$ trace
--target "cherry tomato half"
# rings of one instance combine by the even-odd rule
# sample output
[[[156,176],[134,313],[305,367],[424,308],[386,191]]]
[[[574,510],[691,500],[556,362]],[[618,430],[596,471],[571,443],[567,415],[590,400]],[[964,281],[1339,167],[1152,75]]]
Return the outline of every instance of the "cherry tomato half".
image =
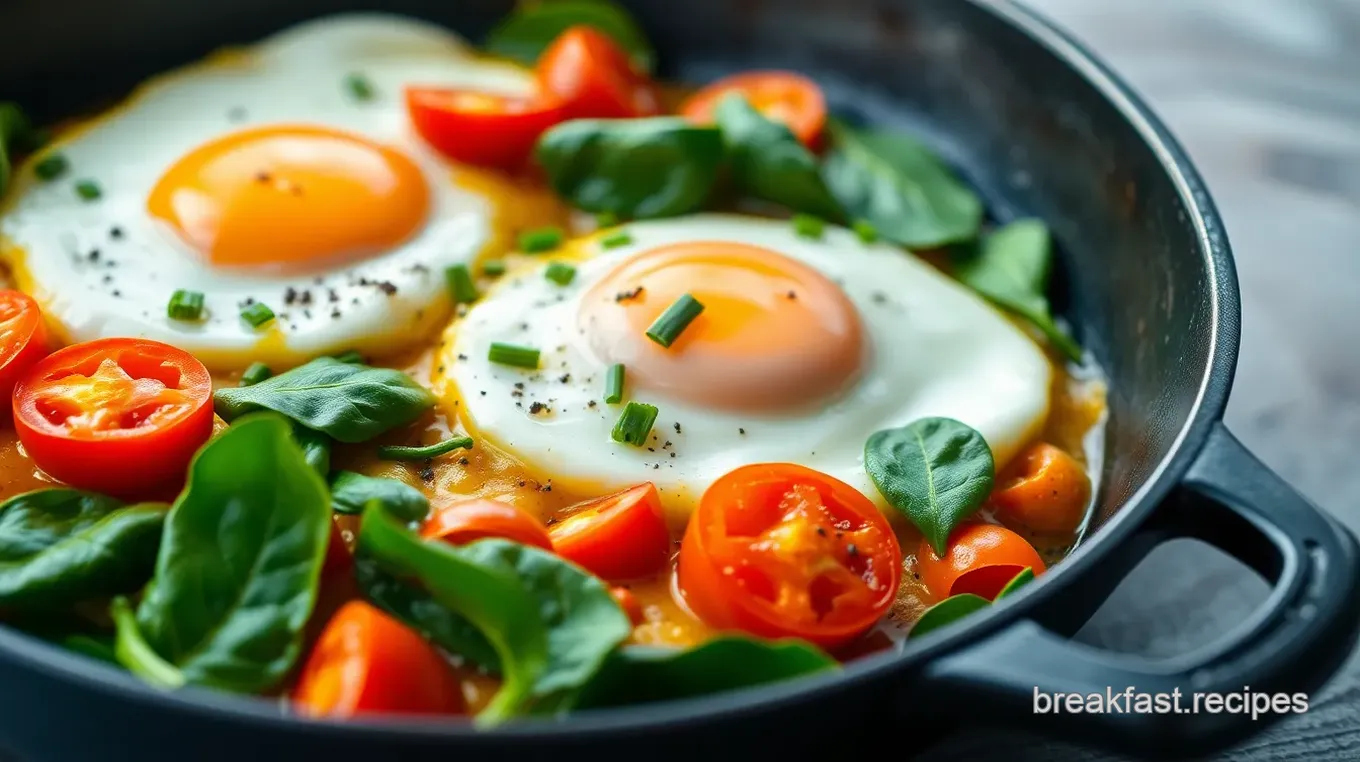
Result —
[[[785,124],[804,145],[811,147],[818,145],[827,117],[827,107],[821,89],[809,79],[796,73],[784,71],[752,71],[729,76],[705,87],[687,100],[680,109],[681,114],[692,121],[704,124],[713,124],[715,108],[730,93],[742,94],[755,109],[771,120]]]
[[[425,141],[450,159],[467,164],[513,170],[524,165],[542,133],[567,118],[565,105],[552,98],[526,97],[446,89],[408,87],[405,92],[407,109],[415,129]]]
[[[462,545],[481,539],[496,537],[552,551],[553,545],[544,526],[537,518],[506,502],[490,499],[471,499],[457,502],[436,510],[423,527],[421,533],[425,538],[441,538],[453,545]]]
[[[644,614],[640,603],[629,589],[617,586],[610,589],[611,595],[629,618],[630,622],[636,627],[644,622]]]
[[[678,581],[689,608],[706,623],[717,629],[739,629],[764,637],[800,637],[827,648],[841,644],[864,632],[888,611],[898,591],[902,569],[901,550],[889,524],[871,501],[849,485],[829,476],[795,464],[758,464],[739,468],[718,479],[704,494],[689,523],[680,551]]]
[[[671,539],[655,484],[647,482],[617,493],[580,504],[568,509],[569,515],[549,530],[553,545],[559,555],[608,581],[617,582],[645,578],[653,575],[665,565],[671,553]]]
[[[951,535],[945,557],[940,559],[928,541],[923,539],[917,553],[917,570],[921,579],[937,600],[964,593],[972,593],[992,601],[1005,585],[1026,567],[1030,567],[1036,576],[1045,572],[1045,564],[1035,549],[1021,536],[1001,526],[983,523],[970,523],[955,529]]]
[[[1069,454],[1049,444],[1041,442],[1033,445],[1023,452],[998,475],[995,488],[989,500],[1003,522],[1023,526],[1038,532],[1057,534],[1074,532],[1084,516],[1090,497],[1090,480],[1084,468]]]
[[[589,26],[579,25],[567,29],[544,52],[537,63],[536,76],[540,90],[565,101],[571,118],[633,118],[658,115],[661,111],[660,98],[656,88],[646,75],[637,70],[626,52],[607,36]]]
[[[13,413],[20,441],[33,461],[51,476],[70,485],[120,497],[154,494],[184,478],[189,461],[213,431],[212,382],[203,364],[183,350],[147,339],[109,338],[69,346],[48,356],[33,366],[14,388]]]
[[[35,301],[29,295],[13,290],[0,290],[0,393],[9,399],[18,380],[39,360],[47,354],[47,336],[40,309]]]
[[[464,701],[458,681],[439,653],[415,632],[369,604],[361,601],[351,601],[343,606],[331,619],[312,650],[293,693],[293,706],[304,716],[340,718],[378,714],[458,714],[464,711]]]

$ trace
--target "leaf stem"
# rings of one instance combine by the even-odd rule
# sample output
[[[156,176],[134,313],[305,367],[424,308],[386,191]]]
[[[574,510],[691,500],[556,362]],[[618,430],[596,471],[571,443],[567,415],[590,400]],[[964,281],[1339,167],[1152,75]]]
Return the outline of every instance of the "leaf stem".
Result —
[[[377,453],[378,457],[383,460],[422,460],[437,457],[457,449],[471,449],[475,440],[465,436],[452,438],[431,445],[420,447],[389,445],[379,447]]]
[[[120,596],[111,601],[110,614],[116,628],[115,654],[119,662],[134,674],[151,684],[163,688],[174,689],[182,687],[186,682],[184,675],[178,668],[166,661],[150,647],[140,632],[135,616],[127,599]]]

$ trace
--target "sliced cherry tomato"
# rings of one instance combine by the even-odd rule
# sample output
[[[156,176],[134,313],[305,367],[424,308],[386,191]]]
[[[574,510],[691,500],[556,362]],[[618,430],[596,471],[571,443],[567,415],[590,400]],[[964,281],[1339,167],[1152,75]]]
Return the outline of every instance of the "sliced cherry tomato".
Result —
[[[340,525],[332,519],[332,526],[326,556],[323,563],[322,575],[327,575],[347,570],[351,567],[353,558],[352,554],[345,540]]]
[[[647,76],[636,69],[626,52],[607,36],[589,26],[579,25],[567,29],[542,54],[535,70],[541,92],[549,93],[566,102],[571,118],[633,118],[658,115],[661,111],[659,92]]]
[[[1090,496],[1090,480],[1084,468],[1069,454],[1049,444],[1041,442],[1033,445],[1012,461],[997,478],[996,486],[989,500],[1002,521],[1026,527],[1036,532],[1059,534],[1074,532],[1085,514]]]
[[[450,159],[467,164],[514,170],[524,165],[541,133],[568,118],[565,105],[555,99],[537,96],[527,97],[445,89],[408,87],[405,92],[407,108],[414,127],[424,140]]]
[[[671,539],[655,484],[647,482],[617,493],[583,503],[568,509],[568,516],[549,530],[556,553],[611,583],[650,577],[662,569],[671,554]]]
[[[202,363],[183,350],[147,339],[109,338],[73,345],[47,356],[32,367],[14,388],[13,413],[20,441],[37,466],[55,478],[73,486],[121,497],[155,494],[184,478],[189,461],[213,431],[212,380]]]
[[[490,499],[471,499],[457,502],[436,510],[423,527],[421,534],[427,538],[441,538],[454,545],[464,545],[479,539],[497,537],[551,551],[553,545],[543,524],[532,515],[506,502]]]
[[[414,631],[372,606],[362,601],[350,601],[331,618],[312,651],[293,692],[293,705],[300,714],[313,717],[345,718],[360,715],[391,714],[461,714],[465,706],[458,680],[440,654]]]
[[[704,494],[689,523],[680,551],[678,583],[692,612],[713,628],[743,630],[762,637],[799,637],[828,648],[843,644],[871,627],[893,605],[902,572],[902,553],[889,523],[870,500],[849,485],[827,475],[795,464],[760,464],[741,467],[720,478]]]
[[[753,107],[769,119],[785,124],[803,144],[812,147],[818,145],[827,117],[827,108],[822,91],[814,82],[803,76],[789,71],[752,71],[726,77],[705,87],[687,100],[681,107],[681,114],[692,121],[709,125],[715,121],[714,112],[720,102],[730,93],[738,93],[744,96]]]
[[[36,302],[29,295],[13,290],[0,290],[0,393],[9,399],[17,382],[38,360],[47,354],[47,336],[41,312]]]
[[[611,595],[623,610],[635,627],[645,622],[641,605],[631,591],[624,587],[617,586],[610,589]]]
[[[1003,587],[1026,567],[1030,567],[1036,576],[1045,572],[1045,564],[1035,549],[1021,536],[1001,526],[983,523],[969,523],[958,528],[951,534],[946,554],[943,559],[936,554],[929,542],[923,539],[917,553],[917,570],[921,579],[937,600],[964,593],[972,593],[992,601]]]

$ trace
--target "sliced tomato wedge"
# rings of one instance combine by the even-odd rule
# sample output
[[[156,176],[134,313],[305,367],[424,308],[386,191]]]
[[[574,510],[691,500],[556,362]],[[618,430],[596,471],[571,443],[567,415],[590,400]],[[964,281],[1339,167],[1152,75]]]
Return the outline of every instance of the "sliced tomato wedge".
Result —
[[[441,538],[454,545],[463,545],[480,539],[497,537],[551,551],[553,546],[545,527],[536,517],[508,503],[492,499],[471,499],[457,502],[435,510],[434,514],[423,526],[421,533],[425,538]]]
[[[1002,588],[1026,567],[1030,567],[1036,576],[1045,572],[1045,565],[1038,553],[1023,537],[1002,526],[984,523],[970,523],[953,530],[944,558],[936,554],[929,542],[923,539],[917,551],[917,573],[937,600],[964,593],[971,593],[993,601]]]
[[[68,346],[37,362],[15,386],[13,412],[19,439],[36,465],[54,478],[73,486],[125,498],[159,494],[184,478],[191,458],[213,432],[212,381],[203,364],[186,352],[166,344],[144,339],[110,338]]]
[[[802,75],[786,71],[752,71],[729,76],[706,86],[687,100],[681,107],[681,114],[692,121],[709,125],[715,121],[714,112],[720,102],[729,94],[738,93],[745,97],[751,105],[769,119],[785,124],[804,145],[815,148],[818,144],[827,118],[827,109],[824,96],[819,86]]]
[[[29,295],[13,290],[0,290],[0,394],[10,397],[17,382],[31,366],[47,354],[47,336],[40,308]]]
[[[312,651],[292,695],[293,707],[304,716],[339,718],[383,714],[433,715],[461,714],[465,707],[458,680],[440,654],[414,631],[367,603],[353,600],[346,604],[331,618]]]
[[[647,482],[617,493],[582,503],[567,510],[567,516],[549,530],[553,545],[559,555],[609,582],[623,582],[651,577],[663,568],[671,555],[671,539],[658,493],[654,484]]]
[[[528,97],[426,87],[408,87],[405,92],[408,113],[417,132],[425,141],[448,158],[466,164],[510,170],[515,170],[525,165],[541,133],[568,118],[565,105],[553,98],[535,95]]]
[[[541,91],[555,96],[566,103],[571,118],[635,118],[661,114],[660,96],[654,83],[643,73],[637,70],[626,52],[607,36],[586,24],[568,28],[544,52],[536,65],[536,78]]]
[[[902,571],[902,552],[887,520],[870,500],[847,484],[825,474],[798,465],[778,463],[743,466],[720,478],[704,493],[685,533],[679,557],[678,581],[687,606],[708,625],[721,630],[740,630],[764,637],[798,637],[828,648],[845,643],[868,629],[888,611],[896,595]]]

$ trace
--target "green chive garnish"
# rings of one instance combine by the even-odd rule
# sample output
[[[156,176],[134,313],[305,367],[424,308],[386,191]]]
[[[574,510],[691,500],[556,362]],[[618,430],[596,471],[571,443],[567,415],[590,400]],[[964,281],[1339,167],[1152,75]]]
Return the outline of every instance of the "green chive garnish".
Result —
[[[518,241],[520,249],[526,253],[540,253],[553,250],[560,246],[565,235],[562,229],[554,226],[549,226],[521,233]]]
[[[502,276],[506,271],[506,266],[503,260],[488,260],[482,264],[481,271],[483,275],[493,277]]]
[[[471,449],[475,441],[470,437],[463,436],[451,438],[435,444],[419,447],[387,445],[379,447],[377,451],[379,459],[386,460],[422,460],[434,458],[448,453],[456,449]]]
[[[86,201],[91,201],[99,199],[102,195],[102,191],[99,185],[93,180],[81,180],[75,184],[75,193],[82,199]]]
[[[458,304],[466,304],[476,301],[478,294],[467,265],[463,264],[457,264],[446,268],[445,273],[446,284],[451,298]]]
[[[613,364],[608,370],[604,400],[608,404],[616,404],[622,401],[623,392],[625,380],[625,367],[621,364]]]
[[[571,283],[576,274],[576,269],[572,266],[568,264],[560,262],[550,262],[545,271],[545,278],[561,286],[565,286]]]
[[[853,222],[853,230],[862,242],[867,244],[872,243],[878,240],[878,232],[875,226],[867,220],[861,219]]]
[[[34,165],[34,173],[40,180],[49,181],[59,178],[69,170],[69,162],[63,154],[54,153],[45,157]]]
[[[374,90],[372,85],[367,78],[360,74],[356,73],[352,73],[346,77],[344,84],[351,96],[360,101],[370,101],[374,96]]]
[[[629,402],[613,428],[611,436],[614,441],[640,447],[644,445],[658,415],[658,408],[652,405],[635,402]]]
[[[177,320],[192,321],[200,319],[202,315],[204,304],[204,294],[200,292],[183,290],[176,290],[171,297],[167,309],[167,314],[169,318]]]
[[[603,249],[612,249],[632,243],[633,239],[628,230],[619,230],[600,240],[600,244]]]
[[[600,212],[595,215],[596,227],[601,229],[615,226],[619,223],[619,219],[616,213],[610,212]]]
[[[266,305],[260,302],[254,302],[242,309],[240,313],[241,318],[253,327],[259,328],[272,321],[275,317],[275,313]]]
[[[703,311],[704,306],[689,294],[684,294],[668,307],[652,324],[646,332],[646,336],[662,346],[669,348],[686,328]]]
[[[352,364],[363,364],[366,358],[356,350],[349,350],[333,356],[333,359],[343,363]]]
[[[510,366],[529,369],[537,369],[539,365],[540,354],[539,350],[534,348],[502,343],[491,343],[488,358],[490,362]]]
[[[813,239],[820,239],[823,234],[825,226],[825,221],[818,217],[806,214],[795,214],[792,219],[793,224],[796,234],[801,237]]]
[[[239,384],[241,387],[250,386],[259,383],[272,377],[272,370],[265,364],[261,362],[253,362],[242,374]]]

